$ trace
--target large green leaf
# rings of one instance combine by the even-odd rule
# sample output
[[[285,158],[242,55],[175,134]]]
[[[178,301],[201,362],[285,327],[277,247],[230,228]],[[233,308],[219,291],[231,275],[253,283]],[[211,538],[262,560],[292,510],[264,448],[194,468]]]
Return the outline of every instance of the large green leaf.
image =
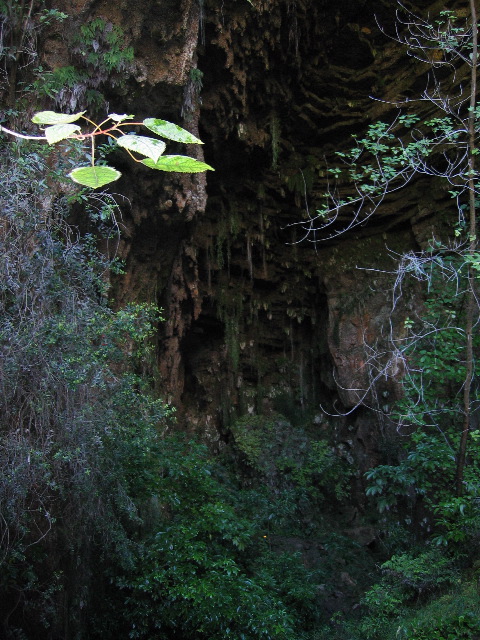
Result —
[[[114,121],[118,123],[120,123],[126,120],[129,120],[134,118],[136,116],[132,115],[122,114],[121,115],[114,113],[108,115],[109,118]]]
[[[36,124],[56,125],[57,124],[66,124],[74,122],[80,118],[85,112],[85,111],[80,112],[75,114],[66,114],[56,113],[52,111],[45,111],[43,112],[38,112],[33,116],[32,121]]]
[[[195,136],[179,126],[164,120],[152,118],[148,118],[143,121],[143,124],[150,130],[162,137],[172,140],[184,143],[190,143],[203,144],[202,141],[195,137]]]
[[[126,135],[121,137],[117,140],[117,144],[122,147],[136,152],[149,158],[150,158],[155,164],[164,151],[166,146],[163,141],[143,136],[133,135]]]
[[[69,137],[76,132],[80,131],[80,127],[78,125],[68,124],[58,124],[50,126],[45,129],[45,135],[49,144],[53,144]]]
[[[187,156],[175,155],[168,156],[162,156],[157,162],[153,162],[150,158],[142,159],[142,163],[151,168],[163,171],[189,173],[196,173],[208,170],[214,170],[210,165]]]
[[[121,176],[121,173],[115,169],[107,166],[87,166],[73,169],[68,176],[75,182],[84,186],[90,187],[95,189],[115,181]]]

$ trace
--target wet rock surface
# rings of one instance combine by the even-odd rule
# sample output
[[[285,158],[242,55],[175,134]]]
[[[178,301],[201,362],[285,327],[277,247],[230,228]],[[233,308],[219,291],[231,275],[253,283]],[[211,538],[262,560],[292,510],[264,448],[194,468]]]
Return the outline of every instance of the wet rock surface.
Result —
[[[79,16],[99,16],[121,26],[137,57],[124,89],[112,90],[111,103],[117,111],[164,118],[178,123],[203,138],[205,146],[187,150],[216,168],[206,175],[164,175],[125,164],[119,189],[130,201],[123,209],[122,236],[117,252],[126,262],[126,275],[115,280],[114,294],[118,305],[130,300],[157,301],[167,317],[158,334],[158,368],[164,393],[178,408],[179,422],[215,442],[233,417],[247,413],[282,411],[286,404],[293,410],[349,415],[328,419],[340,435],[364,432],[366,420],[373,432],[379,428],[377,413],[354,408],[364,398],[376,409],[398,397],[398,372],[369,392],[371,381],[366,364],[373,350],[385,346],[392,308],[391,287],[394,254],[425,245],[445,195],[438,188],[436,204],[421,199],[431,190],[421,181],[388,200],[368,223],[324,243],[321,233],[301,241],[306,232],[297,223],[314,211],[327,187],[326,161],[334,161],[333,151],[348,147],[352,133],[360,133],[373,120],[391,117],[393,105],[371,99],[370,95],[392,102],[424,89],[426,71],[386,35],[394,31],[395,5],[387,1],[255,0],[251,1],[184,0],[180,3],[161,0],[136,4],[83,2],[68,7]],[[375,456],[373,438],[352,445],[360,456]],[[434,9],[438,3],[417,2],[418,10]]]

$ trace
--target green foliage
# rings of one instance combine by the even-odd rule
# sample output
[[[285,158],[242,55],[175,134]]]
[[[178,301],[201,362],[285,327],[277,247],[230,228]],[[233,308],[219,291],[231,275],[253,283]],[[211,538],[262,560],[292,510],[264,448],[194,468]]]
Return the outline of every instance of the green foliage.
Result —
[[[49,125],[45,130],[45,137],[25,136],[0,125],[0,130],[17,138],[45,140],[51,145],[64,140],[90,140],[91,148],[90,165],[73,169],[68,175],[76,183],[96,190],[119,179],[121,175],[119,171],[106,165],[102,159],[100,165],[95,165],[95,144],[96,136],[103,134],[126,150],[132,159],[154,169],[171,172],[194,173],[214,169],[207,164],[187,156],[172,155],[160,157],[167,146],[162,141],[125,132],[121,127],[128,126],[137,127],[142,125],[167,139],[185,143],[202,143],[199,139],[180,127],[163,120],[148,118],[141,122],[130,122],[135,116],[124,114],[110,114],[101,124],[96,124],[84,115],[84,111],[73,114],[56,113],[51,111],[43,111],[35,114],[31,120],[37,125]],[[90,133],[81,133],[80,126],[71,124],[82,118],[94,128]],[[131,151],[147,157],[142,160],[137,160]]]
[[[178,438],[165,441],[160,458],[162,474],[157,486],[155,524],[151,535],[144,539],[139,547],[136,568],[133,573],[114,578],[124,594],[123,615],[131,629],[129,638],[150,638],[157,634],[180,634],[182,638],[295,638],[292,619],[275,586],[268,583],[264,576],[250,573],[242,561],[241,551],[252,545],[259,546],[264,544],[250,523],[233,509],[227,491],[218,481],[204,449],[194,443]]]
[[[123,148],[139,153],[140,155],[147,156],[153,163],[157,163],[160,157],[164,151],[166,146],[162,141],[133,134],[126,136],[124,136],[118,139],[117,144]]]
[[[479,637],[480,629],[480,625],[476,616],[470,612],[449,618],[434,627],[430,624],[425,628],[415,628],[398,637],[403,637],[407,640],[465,640],[470,639],[475,640]]]
[[[471,448],[464,476],[464,494],[460,497],[454,495],[458,448],[464,419],[462,389],[466,373],[466,350],[464,334],[465,290],[461,285],[466,266],[452,251],[439,248],[422,267],[421,277],[428,280],[428,292],[421,315],[415,319],[409,318],[405,324],[406,334],[399,343],[399,347],[408,364],[403,382],[404,396],[395,406],[392,416],[401,430],[405,429],[409,435],[403,442],[404,451],[397,464],[379,465],[366,473],[368,482],[367,495],[375,497],[379,512],[395,509],[398,504],[407,501],[412,511],[421,499],[423,507],[423,526],[430,528],[435,523],[432,540],[439,545],[472,540],[480,523],[480,511],[478,507],[478,489],[480,477],[480,460],[476,446]],[[480,339],[475,335],[474,346],[477,351],[480,346]],[[473,402],[477,401],[478,390],[475,386]],[[474,373],[477,377],[480,373],[476,363]],[[473,429],[471,438],[477,433]]]
[[[478,108],[473,100],[468,108],[462,109],[458,103],[454,108],[447,80],[441,80],[432,72],[431,83],[418,101],[429,101],[438,112],[432,117],[423,119],[417,114],[408,112],[412,99],[391,103],[398,108],[397,115],[393,120],[376,122],[370,125],[363,136],[353,135],[354,142],[351,148],[336,154],[345,165],[331,166],[327,171],[332,180],[316,215],[300,223],[308,234],[316,233],[316,237],[333,237],[364,223],[366,219],[373,215],[387,195],[405,187],[418,175],[445,178],[448,185],[453,185],[455,194],[467,200],[469,190],[477,191],[477,186],[470,185],[469,180],[478,177],[478,172],[470,166],[471,158],[477,154],[478,138]],[[469,17],[444,10],[435,22],[416,15],[399,2],[400,21],[407,29],[397,38],[413,56],[435,68],[440,67],[456,68],[459,64],[473,65],[473,29]],[[348,220],[345,224],[339,218],[340,210],[345,210]],[[460,219],[463,220],[462,208],[466,205],[459,202]],[[351,184],[350,195],[344,188],[345,183]]]
[[[97,90],[107,79],[111,86],[116,84],[116,79],[129,69],[133,60],[133,48],[125,46],[125,35],[119,27],[97,17],[87,23],[81,24],[72,37],[71,52],[83,60],[79,68],[69,65],[50,71],[40,65],[34,70],[35,78],[28,84],[22,81],[22,92],[24,99],[31,91],[54,98],[59,105],[77,113],[69,114],[44,111],[35,114],[31,121],[40,125],[46,125],[44,138],[51,145],[68,139],[82,141],[88,140],[91,146],[89,166],[74,168],[69,177],[76,182],[90,188],[99,188],[117,180],[122,174],[100,160],[101,167],[95,166],[95,144],[99,135],[104,135],[115,141],[135,160],[157,170],[186,173],[202,172],[213,168],[205,163],[191,157],[180,155],[161,156],[165,149],[165,143],[157,139],[136,135],[138,126],[143,126],[163,138],[184,144],[202,144],[201,140],[175,124],[157,118],[147,118],[140,122],[129,122],[134,116],[111,114],[102,122],[97,124],[85,116],[85,111],[78,112],[77,104],[102,103]],[[33,34],[36,24],[44,26],[55,20],[65,20],[68,16],[54,9],[34,12],[32,3],[29,8],[23,3],[8,3],[0,4],[2,19],[2,39],[10,35],[14,44],[7,48],[2,40],[0,59],[8,66],[8,60],[15,60],[10,75],[6,71],[12,100],[15,95],[19,81],[17,74],[29,64],[20,65],[27,36],[32,50],[28,54],[35,59],[37,55]],[[18,138],[29,139],[36,138],[0,126],[0,131]],[[88,133],[83,132],[78,124],[80,118],[94,128]],[[123,128],[130,125],[133,129],[127,133]],[[133,153],[144,156],[143,160],[137,159]]]
[[[43,111],[35,114],[32,118],[32,122],[36,124],[43,125],[58,125],[63,124],[72,123],[76,121],[84,115],[85,111],[73,114],[65,114],[57,113],[50,111]],[[71,136],[67,135],[65,138]]]
[[[421,316],[410,323],[408,336],[403,341],[401,349],[411,363],[405,382],[406,398],[398,404],[397,415],[400,423],[412,423],[421,427],[433,424],[445,429],[461,422],[462,402],[459,391],[466,375],[464,326],[465,316],[465,291],[462,287],[462,278],[466,271],[466,264],[447,249],[440,248],[435,251],[435,256],[427,263],[430,273],[424,275],[428,285],[428,291]],[[480,346],[480,341],[476,335],[475,339],[476,347]]]
[[[0,442],[0,463],[4,471],[0,483],[2,573],[0,577],[0,611],[7,638],[29,637],[32,627],[38,640],[70,634],[79,638],[150,638],[154,637],[276,639],[301,639],[303,619],[312,627],[317,607],[316,575],[305,569],[299,555],[273,552],[265,532],[265,518],[251,518],[249,500],[226,470],[212,463],[205,448],[182,437],[162,437],[170,410],[148,392],[148,382],[135,372],[145,368],[151,350],[150,339],[161,314],[154,306],[136,303],[114,312],[106,303],[108,291],[104,275],[111,264],[96,251],[95,237],[79,238],[66,223],[67,201],[60,198],[54,210],[45,205],[50,158],[47,149],[35,144],[22,155],[14,158],[9,147],[2,151],[2,211],[0,249],[4,257],[0,282],[0,348],[2,355]]]
[[[144,126],[153,132],[162,137],[179,142],[186,143],[203,144],[200,140],[177,125],[171,123],[164,120],[152,118],[148,118],[143,121]]]
[[[413,114],[405,114],[398,117],[393,123],[377,122],[369,126],[363,138],[354,137],[356,143],[349,151],[336,153],[346,163],[347,169],[333,167],[327,170],[337,179],[346,174],[350,180],[356,184],[359,195],[332,201],[332,194],[325,194],[325,205],[318,210],[318,214],[323,217],[333,215],[337,207],[352,206],[363,201],[365,197],[374,198],[384,196],[387,191],[396,189],[407,184],[418,170],[437,149],[439,145],[450,143],[458,137],[453,119],[443,129],[434,121],[422,123],[422,129],[416,127],[410,141],[405,141],[402,133],[420,121],[419,117]]]
[[[318,593],[320,584],[324,584],[326,577],[325,567],[307,568],[304,559],[300,553],[273,551],[267,547],[259,548],[257,557],[252,564],[252,570],[255,577],[270,588],[273,588],[280,597],[289,614],[296,623],[296,640],[303,638],[315,638],[315,631],[324,613],[319,607],[319,600]]]
[[[69,176],[74,182],[95,189],[102,187],[120,178],[121,174],[120,172],[110,167],[104,166],[88,166],[73,169],[70,173]]]
[[[476,83],[478,72],[478,28],[475,2],[470,2],[467,11],[443,10],[436,21],[412,13],[405,5],[399,2],[397,41],[405,45],[409,54],[430,66],[428,85],[417,102],[429,102],[434,112],[426,118],[407,111],[415,98],[391,103],[399,109],[395,118],[370,125],[363,136],[355,136],[352,147],[337,154],[345,166],[331,166],[327,172],[329,189],[316,215],[299,224],[316,240],[335,237],[362,224],[378,210],[385,198],[425,175],[444,185],[456,202],[457,221],[449,241],[432,240],[428,248],[400,255],[392,294],[393,308],[390,329],[389,358],[370,344],[369,358],[372,363],[372,397],[380,390],[375,384],[382,377],[394,376],[394,384],[402,383],[404,396],[385,417],[393,432],[387,433],[386,463],[367,471],[367,495],[373,497],[380,512],[382,534],[387,539],[393,527],[402,527],[409,534],[394,547],[394,555],[381,566],[383,578],[366,592],[362,605],[368,610],[358,623],[347,622],[342,628],[349,640],[397,638],[478,638],[478,593],[469,602],[463,599],[463,610],[453,606],[440,613],[440,602],[450,603],[454,597],[438,598],[438,593],[461,585],[460,567],[467,566],[478,551],[480,519],[479,499],[480,473],[477,440],[479,388],[478,283],[477,211],[480,186],[478,167],[479,126]],[[455,103],[452,76],[436,72],[438,67],[465,73],[464,104]],[[406,292],[405,283],[413,276],[415,301],[399,304]],[[419,546],[416,553],[404,551],[413,541]],[[439,237],[448,235],[438,223],[434,231]],[[405,306],[413,311],[405,320]]]
[[[328,640],[398,640],[475,640],[479,637],[480,627],[480,599],[476,585],[470,581],[462,582],[452,575],[452,585],[447,593],[437,595],[435,585],[427,593],[417,594],[414,601],[406,599],[406,595],[401,588],[396,589],[384,580],[369,590],[364,601],[367,610],[358,622],[346,620],[339,616],[334,620],[337,633],[327,628],[320,638]]]
[[[434,549],[414,555],[407,553],[395,555],[381,566],[383,576],[382,580],[367,591],[363,599],[367,612],[359,623],[360,637],[372,639],[377,638],[394,637],[391,629],[398,629],[399,622],[408,616],[410,608],[433,593],[453,584],[457,581],[458,575],[453,565],[452,560],[442,555],[438,550]]]
[[[268,484],[285,489],[294,489],[309,496],[315,500],[328,499],[330,502],[333,498],[340,499],[347,496],[350,476],[349,470],[337,453],[327,442],[312,438],[303,428],[294,426],[281,415],[269,417],[258,415],[245,415],[230,426],[237,447],[245,456],[248,463],[265,478]]]
[[[53,99],[60,109],[77,110],[79,105],[86,107],[105,108],[106,101],[102,92],[107,85],[111,87],[123,85],[128,74],[133,68],[134,51],[126,42],[125,34],[120,27],[99,17],[93,19],[86,23],[78,24],[66,14],[54,8],[46,9],[44,0],[37,2],[0,2],[0,15],[2,26],[0,63],[3,67],[3,79],[0,83],[0,90],[4,91],[10,104],[22,102],[22,110],[33,99],[48,97]],[[65,41],[68,51],[64,66],[51,69],[44,64],[38,64],[38,36],[46,27],[50,27],[50,36],[55,33]],[[58,22],[63,23],[61,30],[53,28]]]
[[[92,68],[96,73],[111,75],[113,71],[121,72],[128,68],[134,57],[133,48],[125,46],[124,41],[125,37],[123,29],[98,17],[87,23],[82,23],[74,41],[79,53],[84,59],[88,67]]]
[[[397,637],[402,640],[476,640],[480,635],[480,600],[476,586],[472,583],[468,583],[459,586],[452,594],[447,594],[430,602],[416,613],[401,624],[397,631]]]
[[[190,157],[177,155],[166,155],[155,162],[150,158],[143,159],[141,162],[150,168],[165,171],[183,173],[196,173],[203,172],[207,170],[214,170],[211,166],[205,163]]]
[[[32,65],[36,58],[36,40],[41,29],[56,22],[63,22],[68,16],[64,13],[54,8],[46,9],[44,0],[37,2],[35,8],[32,3],[18,2],[10,0],[1,0],[0,5],[0,19],[2,24],[1,43],[1,52],[0,57],[6,77],[6,83],[11,85],[18,80],[17,75],[20,65],[24,68]]]
[[[457,577],[455,572],[452,568],[452,560],[434,549],[413,556],[407,553],[393,556],[382,565],[382,570],[386,577],[384,583],[401,584],[405,597],[413,598],[425,593],[439,588],[445,584],[452,584]]]
[[[86,73],[78,69],[74,65],[69,65],[58,67],[53,70],[46,69],[40,65],[35,70],[35,77],[30,86],[24,86],[23,90],[27,92],[33,91],[37,96],[46,96],[62,103],[64,102],[58,97],[68,93],[77,92],[79,87],[87,81]],[[85,89],[84,94],[84,98],[85,106],[101,107],[102,103],[100,94],[96,91]]]
[[[53,210],[45,209],[46,186],[43,175],[48,173],[47,157],[34,150],[16,159],[8,148],[2,150],[2,176],[0,250],[3,256],[0,281],[0,350],[2,355],[0,441],[0,463],[4,472],[0,481],[1,539],[2,570],[0,580],[1,618],[7,621],[9,638],[35,624],[38,638],[47,637],[47,628],[69,619],[70,627],[78,632],[84,625],[79,602],[86,613],[91,607],[97,568],[108,558],[110,563],[126,566],[132,563],[132,532],[140,522],[139,505],[149,494],[158,471],[156,458],[160,443],[157,428],[170,412],[161,401],[149,396],[147,384],[133,373],[139,362],[148,358],[148,342],[154,325],[160,318],[158,310],[142,304],[114,312],[106,306],[104,277],[109,265],[87,241],[79,240],[63,221],[68,210],[64,200],[59,200]],[[67,610],[59,608],[58,591],[69,593]],[[78,571],[77,557],[83,568]]]
[[[126,38],[122,28],[97,16],[89,22],[78,25],[69,22],[66,35],[69,44],[70,64],[51,70],[42,69],[38,70],[33,86],[35,91],[53,98],[58,106],[63,109],[76,110],[79,105],[92,108],[105,108],[106,101],[102,92],[106,86],[113,87],[123,85],[133,66],[134,54],[133,48],[126,45]]]

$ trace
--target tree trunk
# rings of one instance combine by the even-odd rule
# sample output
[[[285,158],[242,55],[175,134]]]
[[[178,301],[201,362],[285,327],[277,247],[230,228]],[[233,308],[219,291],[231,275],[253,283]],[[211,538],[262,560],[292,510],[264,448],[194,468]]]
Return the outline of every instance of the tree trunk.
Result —
[[[473,332],[476,303],[475,287],[475,273],[469,260],[467,277],[468,282],[465,331],[466,335],[466,371],[463,394],[464,419],[457,458],[456,481],[456,493],[459,497],[463,491],[463,485],[468,436],[471,426],[471,389],[474,371]],[[477,86],[478,46],[478,34],[477,13],[475,4],[476,0],[470,0],[470,6],[472,25],[472,45],[471,88],[468,122],[469,151],[468,168],[469,208],[469,237],[468,258],[473,259],[477,248],[476,231],[475,188],[475,117]]]

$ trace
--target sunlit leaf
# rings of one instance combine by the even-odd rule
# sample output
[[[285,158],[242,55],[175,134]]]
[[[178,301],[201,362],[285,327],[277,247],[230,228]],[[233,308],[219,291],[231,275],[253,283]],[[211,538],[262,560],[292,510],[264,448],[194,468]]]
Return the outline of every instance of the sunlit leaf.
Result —
[[[107,166],[88,166],[76,168],[67,175],[75,182],[84,186],[94,188],[98,188],[115,181],[121,176],[121,173],[115,169]]]
[[[57,124],[47,127],[45,130],[45,135],[49,144],[53,144],[61,140],[65,139],[69,137],[76,132],[80,131],[80,127],[78,125],[68,124]]]
[[[162,137],[179,142],[186,143],[190,143],[203,144],[202,141],[195,137],[195,136],[179,126],[164,120],[152,118],[148,118],[143,121],[143,124],[150,130]]]
[[[115,113],[111,114],[107,116],[112,120],[118,123],[122,122],[125,120],[130,120],[134,118],[135,117],[134,115],[130,115],[124,114],[120,115]]]
[[[187,156],[175,155],[168,156],[162,156],[157,162],[153,162],[150,158],[142,159],[142,163],[151,168],[163,171],[189,173],[196,173],[208,170],[214,170],[210,165]]]
[[[48,125],[65,124],[74,122],[80,118],[85,112],[85,111],[80,112],[75,114],[68,114],[56,113],[52,111],[45,111],[36,113],[31,120],[36,124],[44,124]]]
[[[143,136],[131,135],[126,135],[121,137],[117,140],[117,144],[122,147],[131,151],[134,151],[151,159],[155,164],[157,161],[164,151],[166,146],[163,141]]]

